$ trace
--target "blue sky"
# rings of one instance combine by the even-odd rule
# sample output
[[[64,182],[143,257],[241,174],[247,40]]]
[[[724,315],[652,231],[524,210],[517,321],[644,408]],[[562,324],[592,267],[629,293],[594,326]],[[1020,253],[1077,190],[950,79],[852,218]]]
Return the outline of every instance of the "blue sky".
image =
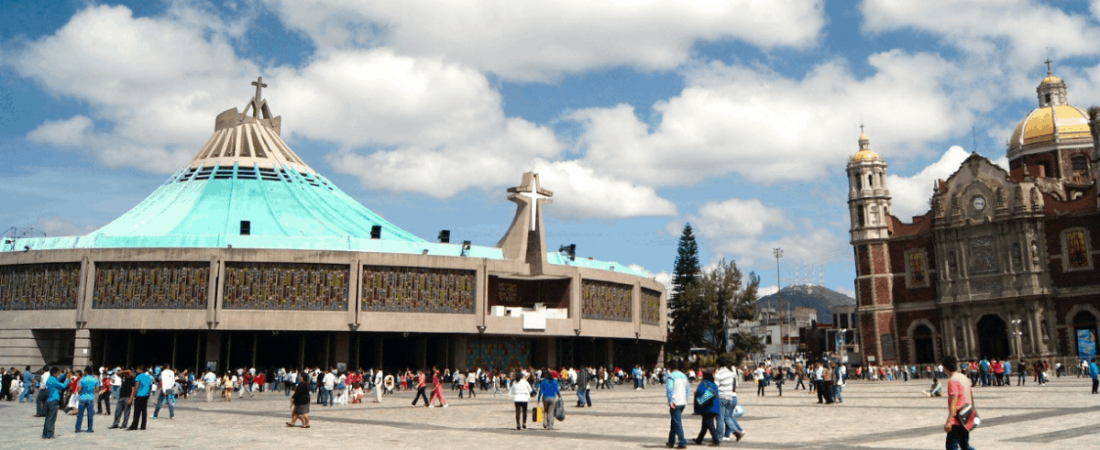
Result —
[[[244,105],[252,93],[249,81],[262,74],[273,113],[283,116],[284,138],[307,162],[369,208],[427,240],[449,228],[453,238],[492,246],[504,232],[515,209],[503,192],[532,169],[555,194],[546,229],[550,246],[577,243],[579,255],[640,265],[664,281],[672,267],[680,228],[688,221],[696,227],[704,265],[725,257],[775,283],[774,246],[785,248],[783,284],[805,278],[850,293],[853,279],[844,170],[863,122],[873,148],[888,161],[894,212],[905,218],[924,212],[933,179],[949,176],[972,150],[1003,164],[1004,143],[1017,121],[1035,107],[1034,91],[1049,59],[1069,87],[1070,102],[1086,108],[1100,100],[1100,7],[1087,1],[819,1],[515,2],[472,0],[458,4],[424,1],[248,0],[222,3],[191,1],[115,2],[0,2],[0,226],[37,226],[51,235],[81,234],[102,226],[132,207],[192,157],[212,131],[216,113]]]

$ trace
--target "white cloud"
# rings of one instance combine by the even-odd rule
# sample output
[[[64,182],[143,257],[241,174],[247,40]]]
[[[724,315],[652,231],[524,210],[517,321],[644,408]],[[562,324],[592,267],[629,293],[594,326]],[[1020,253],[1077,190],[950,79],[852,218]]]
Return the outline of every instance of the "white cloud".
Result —
[[[847,287],[838,287],[833,289],[835,291],[842,294],[852,298],[854,299],[855,297],[855,293],[854,289]]]
[[[301,31],[322,48],[341,48],[387,46],[416,57],[444,58],[515,80],[552,80],[564,74],[625,65],[643,70],[673,69],[688,60],[696,43],[737,39],[762,48],[814,46],[826,21],[821,0],[794,0],[790,1],[742,0],[719,2],[704,0],[669,0],[648,2],[567,0],[519,3],[500,0],[440,2],[426,0],[384,1],[334,0],[269,0],[288,27]]]
[[[731,198],[720,202],[709,201],[700,206],[696,215],[689,216],[688,221],[697,224],[695,228],[699,235],[707,238],[733,235],[754,236],[779,229],[790,229],[791,225],[787,220],[782,209],[764,206],[759,200]]]
[[[1095,44],[1100,38],[1100,27],[1087,15],[1070,13],[1051,5],[1032,0],[986,0],[982,1],[930,0],[915,2],[888,0],[865,0],[861,7],[864,18],[863,30],[874,33],[906,29],[913,29],[939,35],[946,44],[955,46],[969,53],[986,53],[1006,46],[1012,66],[1033,68],[1049,55],[1062,59],[1099,53]]]
[[[33,227],[43,232],[49,237],[82,236],[94,231],[98,227],[81,225],[69,218],[56,216],[40,216]]]
[[[619,218],[646,215],[676,215],[676,206],[658,196],[653,188],[596,172],[579,161],[557,161],[565,147],[548,127],[504,115],[501,96],[483,72],[442,58],[405,56],[390,48],[359,49],[323,49],[301,67],[278,66],[266,69],[267,97],[275,113],[291,112],[283,123],[284,136],[336,143],[338,150],[326,158],[335,171],[354,175],[369,189],[424,193],[442,200],[469,188],[498,189],[514,184],[522,172],[536,168],[546,171],[545,179],[562,181],[551,188],[561,192],[551,213],[565,217]],[[244,32],[235,24],[227,24],[201,10],[174,7],[161,17],[134,17],[127,7],[92,6],[79,11],[56,33],[24,44],[7,63],[24,76],[37,80],[49,93],[88,102],[91,114],[44,122],[25,136],[29,141],[89,153],[107,167],[131,166],[155,173],[170,173],[185,164],[208,137],[215,114],[247,100],[249,79],[262,69],[237,55],[229,42]]]
[[[762,286],[758,288],[758,297],[765,297],[776,293],[780,290],[777,285],[771,285],[767,286]]]
[[[906,53],[897,50],[872,55],[868,60],[876,74],[859,80],[840,62],[821,63],[802,79],[791,79],[765,70],[713,62],[687,71],[687,85],[678,96],[653,106],[660,120],[651,126],[639,120],[631,106],[577,110],[568,117],[584,126],[580,143],[586,151],[583,161],[598,172],[659,187],[689,184],[733,172],[755,182],[816,180],[830,171],[837,171],[857,147],[856,140],[861,114],[868,124],[873,148],[885,156],[909,157],[927,152],[926,144],[968,130],[973,117],[964,96],[954,96],[943,82],[951,72],[951,65],[935,55]]]
[[[1034,99],[1034,88],[1045,72],[1041,62],[1048,58],[1054,59],[1054,72],[1084,93],[1100,93],[1100,78],[1094,68],[1088,75],[1062,62],[1067,60],[1100,55],[1100,49],[1095,44],[1100,38],[1100,27],[1096,19],[1100,10],[1096,3],[1092,4],[1092,15],[1065,11],[1055,3],[1032,0],[989,0],[977,1],[935,0],[912,2],[885,0],[865,0],[861,6],[864,19],[863,30],[873,34],[896,31],[919,31],[939,38],[944,45],[959,49],[963,53],[956,62],[959,66],[952,84],[965,91],[976,109],[986,109],[1009,100]]]
[[[773,252],[774,248],[782,248],[784,261],[798,261],[804,263],[821,264],[848,257],[848,252],[837,251],[848,247],[847,239],[808,220],[790,221],[782,209],[765,206],[760,201],[733,198],[718,202],[707,202],[700,206],[697,212],[687,218],[700,238],[711,252],[709,263],[701,270],[712,270],[722,258],[734,260],[741,269],[773,270],[774,266],[764,264],[774,263]],[[673,220],[666,227],[666,232],[683,226],[679,220]]]
[[[604,219],[644,216],[666,216],[678,214],[676,205],[670,201],[659,197],[654,189],[601,175],[575,161],[561,161],[551,162],[539,159],[533,167],[540,175],[540,181],[544,187],[554,192],[554,207],[550,213],[556,216],[566,218],[577,218],[582,217]]]
[[[91,153],[103,164],[110,167],[129,166],[159,173],[172,172],[188,161],[209,134],[214,113],[226,108],[225,98],[241,93],[239,86],[247,86],[245,79],[259,71],[255,65],[237,58],[228,40],[239,29],[198,11],[173,8],[160,18],[137,18],[124,6],[90,6],[78,12],[54,34],[27,43],[7,56],[4,62],[23,76],[37,80],[48,93],[87,102],[94,117],[77,116],[44,124],[27,135],[30,140]],[[109,124],[109,130],[95,131],[93,119]]]
[[[671,293],[674,287],[672,274],[668,272],[663,271],[655,274],[654,279],[660,283],[665,287],[667,293]]]

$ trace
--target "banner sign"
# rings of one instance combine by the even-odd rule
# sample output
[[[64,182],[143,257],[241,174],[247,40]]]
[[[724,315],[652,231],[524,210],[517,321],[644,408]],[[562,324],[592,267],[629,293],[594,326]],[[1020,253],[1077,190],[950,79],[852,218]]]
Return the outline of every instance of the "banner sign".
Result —
[[[1077,329],[1078,351],[1080,358],[1090,360],[1096,356],[1096,337],[1093,329]]]

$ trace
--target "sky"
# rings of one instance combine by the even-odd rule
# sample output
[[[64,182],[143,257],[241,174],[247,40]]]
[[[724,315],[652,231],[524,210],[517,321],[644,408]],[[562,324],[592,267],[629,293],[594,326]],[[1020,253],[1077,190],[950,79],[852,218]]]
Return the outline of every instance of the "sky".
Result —
[[[270,86],[263,92],[274,114],[283,116],[282,138],[311,166],[385,219],[428,240],[448,228],[453,239],[494,246],[510,223],[515,206],[504,198],[525,171],[535,171],[554,196],[545,221],[548,249],[576,243],[578,256],[638,265],[667,284],[684,224],[694,226],[704,266],[726,259],[761,277],[764,294],[780,283],[814,282],[851,295],[854,276],[844,170],[863,125],[872,148],[886,160],[894,213],[905,221],[926,211],[933,181],[951,175],[972,151],[1004,166],[1005,144],[1015,124],[1036,106],[1035,90],[1050,58],[1054,73],[1067,82],[1070,103],[1088,108],[1100,98],[1100,2],[1016,0],[832,1],[798,0],[555,1],[521,2],[502,0],[433,1],[287,0],[94,2],[76,1],[33,2],[0,0],[0,227],[35,227],[50,236],[86,234],[132,208],[192,158],[212,132],[216,114],[248,103],[257,75]],[[784,249],[778,273],[772,249]]]

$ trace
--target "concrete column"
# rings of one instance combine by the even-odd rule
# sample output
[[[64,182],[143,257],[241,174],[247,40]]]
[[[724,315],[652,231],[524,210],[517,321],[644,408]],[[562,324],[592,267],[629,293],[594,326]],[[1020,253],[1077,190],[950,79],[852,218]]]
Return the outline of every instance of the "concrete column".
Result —
[[[549,367],[557,367],[565,362],[559,362],[557,359],[558,352],[557,349],[557,340],[554,336],[547,339],[546,344],[547,358],[546,358]]]
[[[975,338],[974,325],[969,315],[964,317],[964,332],[967,338],[967,344],[966,349],[968,359],[975,359],[977,352],[977,342]]]
[[[172,354],[170,364],[173,369],[177,367],[176,363],[177,359],[178,339],[178,332],[173,332],[173,339]]]
[[[226,356],[226,370],[230,370],[233,368],[231,362],[232,338],[232,333],[227,333]]]
[[[200,333],[197,337],[196,346],[196,350],[195,369],[196,375],[205,374],[204,365],[201,357],[202,353],[202,337]]]
[[[466,368],[466,336],[456,336],[452,342],[454,343],[454,350],[452,353],[452,360],[450,363],[452,368]]]
[[[222,367],[220,358],[221,352],[222,333],[218,331],[208,331],[207,336],[205,352],[205,362],[213,361],[219,366],[215,369],[219,372],[223,372],[229,369],[229,367]],[[205,370],[205,365],[203,367]]]
[[[133,347],[134,347],[133,332],[128,330],[127,335],[127,349],[125,363],[126,367],[133,367],[132,363]]]
[[[323,364],[324,370],[328,370],[331,366],[330,358],[332,347],[332,337],[331,333],[327,333],[325,337],[325,342]]]
[[[615,352],[614,349],[614,341],[610,339],[605,340],[606,350],[606,358],[605,365],[608,367],[614,367]]]
[[[383,357],[384,343],[384,338],[382,335],[378,335],[375,339],[374,369],[378,369],[383,368],[384,361]]]
[[[305,351],[306,343],[306,336],[302,335],[300,339],[299,345],[298,356],[298,369],[300,370],[304,368]]]
[[[91,364],[91,343],[90,330],[83,328],[75,330],[75,340],[73,362],[74,367],[81,369]]]
[[[253,333],[253,342],[250,361],[251,361],[250,368],[256,367],[256,358],[258,347],[258,339],[259,341],[258,333]]]
[[[335,364],[343,363],[347,366],[350,366],[350,333],[346,332],[340,332],[336,334],[335,345]]]

